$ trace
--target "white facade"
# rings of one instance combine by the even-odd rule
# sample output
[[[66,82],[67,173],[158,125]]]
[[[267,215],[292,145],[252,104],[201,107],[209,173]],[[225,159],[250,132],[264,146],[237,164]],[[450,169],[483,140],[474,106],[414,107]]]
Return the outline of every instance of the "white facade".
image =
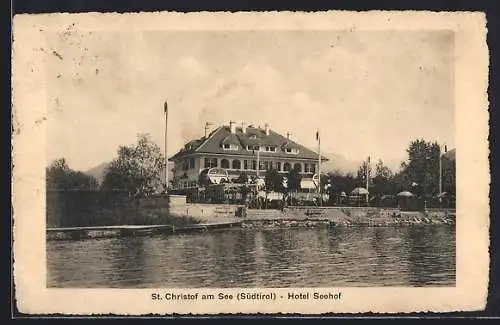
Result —
[[[173,174],[175,183],[174,188],[179,189],[190,188],[198,186],[200,172],[206,168],[216,167],[226,169],[231,178],[237,178],[243,171],[249,175],[257,175],[257,158],[253,156],[244,157],[227,155],[194,154],[175,161]],[[314,162],[310,160],[275,158],[266,157],[258,160],[260,163],[259,176],[264,177],[266,170],[273,168],[276,169],[281,173],[288,173],[292,168],[297,167],[303,177],[311,177],[318,169],[318,161]]]

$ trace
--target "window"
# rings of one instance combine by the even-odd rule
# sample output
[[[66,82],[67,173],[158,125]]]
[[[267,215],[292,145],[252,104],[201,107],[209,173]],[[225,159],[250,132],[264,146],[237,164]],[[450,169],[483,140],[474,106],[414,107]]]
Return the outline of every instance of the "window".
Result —
[[[237,170],[241,169],[241,164],[240,160],[233,160],[232,165],[232,169],[239,169]]]
[[[296,148],[286,148],[285,151],[287,153],[294,154],[298,154],[299,152],[300,151]]]
[[[235,150],[235,151],[239,149],[238,145],[233,144],[229,144],[225,143],[227,144],[223,144],[223,149],[226,150]]]
[[[315,164],[311,164],[310,168],[310,172],[313,173],[315,173],[316,167],[316,165]]]
[[[248,160],[244,160],[244,168],[245,170],[249,169],[248,166]]]
[[[257,146],[255,146],[247,145],[246,149],[249,151],[263,151],[263,147]]]
[[[309,164],[308,163],[304,163],[304,171],[307,173],[311,172],[310,171]]]
[[[222,159],[221,162],[221,168],[229,169],[230,167],[229,161],[226,159]]]
[[[264,161],[263,164],[263,169],[265,170],[269,170],[270,168],[269,164],[270,165],[268,161]]]
[[[255,170],[257,169],[257,162],[258,161],[254,160],[252,162],[252,169]]]
[[[281,163],[280,162],[276,162],[276,169],[279,171],[281,171]]]
[[[217,167],[217,158],[205,158],[204,161],[204,167],[207,168]]]
[[[195,168],[195,160],[194,158],[190,158],[189,161],[189,169],[191,169]]]
[[[283,166],[284,171],[287,172],[291,170],[291,164],[287,162],[285,162]]]
[[[299,163],[295,163],[293,167],[294,169],[295,170],[299,172],[302,172],[302,165]]]
[[[266,151],[269,152],[276,152],[276,147],[272,146],[266,146]]]

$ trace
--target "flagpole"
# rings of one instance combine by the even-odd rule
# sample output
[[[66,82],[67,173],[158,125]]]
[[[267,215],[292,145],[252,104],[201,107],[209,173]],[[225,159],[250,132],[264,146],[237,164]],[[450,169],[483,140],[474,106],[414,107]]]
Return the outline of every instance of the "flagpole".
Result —
[[[259,156],[260,149],[260,145],[257,150],[257,167],[256,165],[257,171],[256,170],[257,177],[259,177],[260,171],[260,154]]]
[[[368,205],[369,201],[369,186],[370,168],[370,156],[369,156],[367,161],[366,170],[366,191],[367,189],[366,202]]]
[[[166,100],[164,104],[165,122],[165,132],[164,136],[165,136],[164,152],[166,165],[165,168],[165,193],[169,192],[168,191],[168,157],[167,152],[168,134],[167,129],[168,131],[168,105]]]
[[[321,188],[321,145],[319,129],[318,129],[316,134],[318,142],[318,203],[321,204],[322,204]]]
[[[318,133],[318,194],[321,195],[321,148],[319,130]]]

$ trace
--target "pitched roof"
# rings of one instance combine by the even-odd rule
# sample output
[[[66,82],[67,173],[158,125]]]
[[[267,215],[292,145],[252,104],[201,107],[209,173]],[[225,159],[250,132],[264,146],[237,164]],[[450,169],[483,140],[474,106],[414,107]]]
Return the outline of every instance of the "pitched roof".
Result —
[[[215,130],[206,138],[190,141],[186,146],[168,160],[175,160],[190,153],[205,153],[249,156],[253,156],[253,151],[247,150],[247,146],[268,146],[276,148],[276,152],[260,152],[261,158],[271,157],[305,159],[318,159],[318,154],[313,151],[271,130],[267,136],[264,129],[253,127],[247,127],[244,134],[241,127],[237,127],[235,134],[231,133],[229,126],[221,126]],[[224,150],[222,144],[230,144],[238,146],[238,150]],[[294,148],[298,149],[298,154],[290,154],[285,151],[286,148]],[[322,161],[328,161],[328,158],[322,157]]]
[[[221,145],[223,144],[240,145],[240,141],[238,137],[234,134],[229,134],[221,141]]]

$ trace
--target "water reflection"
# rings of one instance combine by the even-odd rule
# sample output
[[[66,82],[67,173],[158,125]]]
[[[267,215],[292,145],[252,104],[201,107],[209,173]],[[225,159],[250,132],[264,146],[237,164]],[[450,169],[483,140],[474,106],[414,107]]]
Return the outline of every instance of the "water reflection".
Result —
[[[409,246],[409,255],[410,273],[414,276],[410,279],[410,283],[415,286],[419,286],[426,283],[433,284],[439,284],[443,275],[449,275],[455,282],[455,236],[450,236],[448,231],[454,231],[454,229],[443,227],[426,227],[424,228],[410,228],[407,235]],[[447,239],[447,243],[441,242]]]
[[[111,272],[106,272],[108,281],[120,283],[125,286],[132,286],[139,285],[147,279],[145,272],[145,268],[141,267],[149,258],[148,253],[144,248],[144,242],[145,238],[141,237],[133,237],[129,238],[122,238],[111,242],[115,245],[107,249],[111,266],[108,270]],[[127,255],[126,259],[122,258]]]
[[[313,228],[309,229],[301,228],[262,230],[239,229],[218,231],[201,234],[56,242],[47,242],[48,272],[48,286],[53,287],[124,287],[132,288],[155,287],[284,287],[379,286],[455,286],[455,229],[447,226],[427,227],[377,228]]]

